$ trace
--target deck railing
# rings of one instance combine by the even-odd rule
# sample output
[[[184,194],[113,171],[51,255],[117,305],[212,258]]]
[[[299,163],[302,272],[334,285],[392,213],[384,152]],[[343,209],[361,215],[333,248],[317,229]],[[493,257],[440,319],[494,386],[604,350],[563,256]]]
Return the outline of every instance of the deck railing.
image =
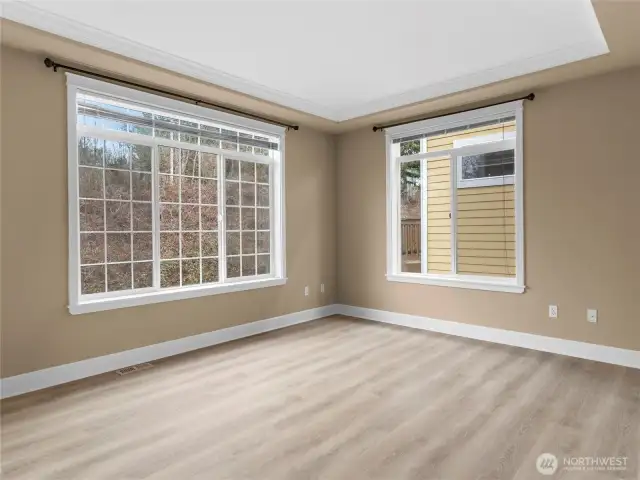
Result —
[[[401,232],[402,254],[405,255],[416,255],[420,254],[421,248],[420,223],[420,219],[405,219],[401,221]]]

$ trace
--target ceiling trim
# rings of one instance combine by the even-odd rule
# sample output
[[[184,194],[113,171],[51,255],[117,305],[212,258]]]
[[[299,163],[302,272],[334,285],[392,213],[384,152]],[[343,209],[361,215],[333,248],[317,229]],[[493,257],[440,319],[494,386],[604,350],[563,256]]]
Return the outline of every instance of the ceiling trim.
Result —
[[[221,71],[104,31],[39,8],[22,1],[3,3],[4,8],[0,8],[0,16],[14,21],[120,55],[267,101],[336,122],[340,122],[456,93],[592,57],[608,53],[609,49],[590,1],[586,0],[591,13],[595,39],[471,74],[458,77],[370,102],[350,106],[336,111],[316,103]]]
[[[316,103],[227,73],[139,43],[53,13],[22,1],[16,1],[2,4],[4,8],[0,8],[0,16],[19,23],[126,57],[159,67],[267,101],[332,120],[337,121],[336,112]]]
[[[604,38],[572,45],[568,47],[503,65],[471,74],[454,78],[441,82],[364,104],[356,105],[342,111],[337,120],[343,121],[436,98],[487,85],[493,83],[555,67],[609,53],[609,49]]]
[[[506,80],[593,57],[609,53],[609,49],[591,0],[581,0],[587,10],[588,20],[593,35],[591,40],[569,45],[565,47],[470,74],[452,78],[436,83],[370,102],[351,106],[338,112],[336,121],[343,121],[421,102]]]

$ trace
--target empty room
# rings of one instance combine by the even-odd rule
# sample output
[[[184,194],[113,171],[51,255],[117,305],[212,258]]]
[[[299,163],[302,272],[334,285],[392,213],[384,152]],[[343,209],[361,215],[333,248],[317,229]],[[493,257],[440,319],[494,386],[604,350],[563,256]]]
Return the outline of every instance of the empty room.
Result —
[[[640,2],[608,0],[346,0],[26,0],[0,2],[0,475],[3,479],[417,480],[640,479],[640,156],[636,139],[640,107]]]

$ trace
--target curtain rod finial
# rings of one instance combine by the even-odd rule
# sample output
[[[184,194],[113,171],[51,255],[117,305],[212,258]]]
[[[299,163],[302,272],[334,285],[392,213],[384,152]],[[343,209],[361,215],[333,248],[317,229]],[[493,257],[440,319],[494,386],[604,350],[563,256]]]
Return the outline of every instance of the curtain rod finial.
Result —
[[[57,72],[58,70],[58,64],[52,60],[48,57],[46,59],[45,57],[44,63],[47,68],[53,68],[54,72]]]
[[[526,99],[532,101],[535,99],[535,95],[534,93],[530,93],[530,94],[526,96]]]

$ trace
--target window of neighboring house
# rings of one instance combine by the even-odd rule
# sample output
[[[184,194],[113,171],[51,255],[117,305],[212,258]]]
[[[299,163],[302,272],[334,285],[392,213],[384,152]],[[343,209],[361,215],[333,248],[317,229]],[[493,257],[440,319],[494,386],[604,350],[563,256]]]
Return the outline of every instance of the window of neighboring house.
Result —
[[[458,179],[458,188],[471,188],[475,187],[508,184],[514,184],[514,172],[515,158],[512,150],[507,150],[475,155],[457,156],[458,165],[457,169]],[[515,138],[515,131],[507,131],[488,135],[481,135],[453,140],[453,148],[498,141],[510,138]]]
[[[522,211],[522,102],[512,103],[387,129],[389,187],[388,192],[389,224],[388,279],[397,281],[514,292],[524,292],[523,224]]]
[[[70,311],[79,313],[284,284],[284,273],[282,192],[284,132],[282,128],[225,114],[82,77],[68,74],[70,245]]]

